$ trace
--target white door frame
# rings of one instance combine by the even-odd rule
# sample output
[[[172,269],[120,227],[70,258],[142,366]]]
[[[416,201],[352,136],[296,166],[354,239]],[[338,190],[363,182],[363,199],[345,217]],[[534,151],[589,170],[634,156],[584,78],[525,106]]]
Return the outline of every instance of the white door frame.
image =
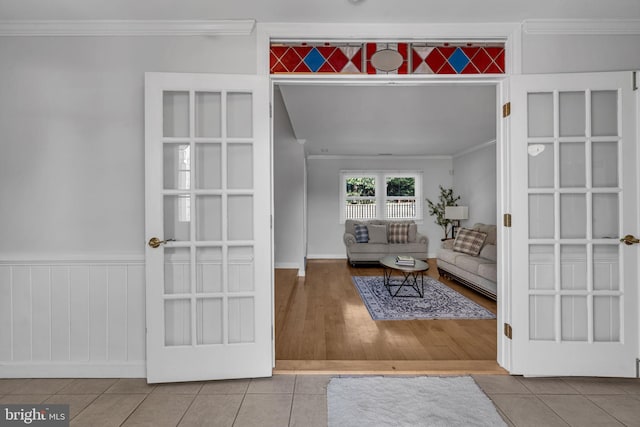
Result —
[[[496,224],[502,224],[502,215],[510,211],[511,206],[509,182],[510,171],[508,159],[510,155],[507,142],[509,135],[509,121],[502,118],[501,105],[509,100],[508,76],[521,73],[521,25],[517,23],[499,24],[411,24],[407,25],[385,24],[257,24],[257,74],[271,77],[270,90],[273,95],[273,86],[278,83],[297,84],[338,84],[351,85],[376,83],[382,85],[496,85],[496,139],[497,207]],[[356,39],[395,40],[399,39],[444,40],[458,39],[483,41],[500,40],[506,43],[506,71],[504,75],[494,76],[393,75],[284,75],[270,76],[269,57],[271,39],[302,40],[352,40]],[[503,324],[511,324],[511,292],[507,283],[511,283],[510,258],[511,237],[509,228],[497,226],[497,236],[499,243],[497,283],[498,310],[497,317],[497,363],[507,370],[511,371],[511,341],[503,333]],[[273,120],[272,116],[271,137],[271,151],[273,154]],[[275,367],[275,336],[273,342],[273,363]],[[274,264],[273,259],[274,249],[272,246],[272,272]],[[273,158],[272,154],[272,181],[273,186]]]

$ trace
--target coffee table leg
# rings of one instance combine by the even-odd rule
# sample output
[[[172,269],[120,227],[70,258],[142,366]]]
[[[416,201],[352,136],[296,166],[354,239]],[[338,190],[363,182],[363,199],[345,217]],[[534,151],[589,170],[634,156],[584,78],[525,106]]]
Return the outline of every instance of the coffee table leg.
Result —
[[[383,270],[384,278],[383,283],[384,285],[387,289],[391,297],[395,296],[391,293],[391,276],[392,270],[389,268],[384,267]]]
[[[405,286],[409,286],[415,290],[420,298],[424,298],[424,277],[423,272],[402,272],[404,278],[400,285],[393,285],[398,287],[395,293],[392,293],[391,288],[391,280],[393,269],[384,267],[383,270],[383,283],[388,292],[391,297],[396,297],[404,285]],[[415,297],[411,295],[402,295],[398,297]],[[420,275],[420,282],[418,285],[418,275]]]

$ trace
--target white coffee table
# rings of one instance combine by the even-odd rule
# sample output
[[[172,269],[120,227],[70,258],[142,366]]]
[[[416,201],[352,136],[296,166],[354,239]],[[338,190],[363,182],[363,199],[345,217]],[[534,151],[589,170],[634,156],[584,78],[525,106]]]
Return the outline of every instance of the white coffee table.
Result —
[[[415,290],[420,298],[424,298],[424,272],[428,270],[429,266],[426,262],[415,259],[415,265],[411,266],[400,265],[396,264],[396,255],[390,255],[383,258],[378,262],[383,266],[384,280],[384,285],[392,297],[415,297],[415,295],[398,295],[403,286],[408,286]],[[404,278],[400,284],[390,282],[394,271],[400,272]],[[392,287],[397,287],[394,294],[391,289]]]

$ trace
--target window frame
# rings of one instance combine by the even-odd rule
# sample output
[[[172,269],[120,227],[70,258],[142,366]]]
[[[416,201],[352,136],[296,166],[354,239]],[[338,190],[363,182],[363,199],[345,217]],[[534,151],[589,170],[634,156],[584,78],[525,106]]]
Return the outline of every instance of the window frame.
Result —
[[[382,220],[396,220],[401,221],[412,220],[418,223],[422,223],[424,219],[423,205],[422,201],[423,195],[423,171],[415,170],[366,170],[362,171],[344,170],[340,172],[340,198],[339,202],[340,214],[340,223],[344,224],[347,219],[358,220],[362,221],[375,219]],[[374,200],[376,217],[364,218],[347,218],[345,206],[348,200]],[[375,196],[347,196],[346,188],[347,190],[346,181],[350,178],[373,178],[375,183]],[[386,206],[388,200],[396,200],[398,197],[415,200],[415,216],[398,218],[388,216]],[[414,188],[415,192],[414,196],[387,196],[387,178],[414,178],[415,182]]]

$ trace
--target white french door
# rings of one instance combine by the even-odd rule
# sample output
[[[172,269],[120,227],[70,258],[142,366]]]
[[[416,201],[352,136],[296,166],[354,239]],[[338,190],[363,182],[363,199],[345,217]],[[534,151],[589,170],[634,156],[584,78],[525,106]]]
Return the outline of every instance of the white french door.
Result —
[[[530,375],[635,376],[638,345],[638,245],[623,245],[619,239],[628,234],[638,235],[638,160],[636,142],[636,104],[631,72],[611,73],[511,76],[511,159],[513,276],[511,280],[513,318],[512,373]]]
[[[145,82],[146,136],[146,255],[147,378],[149,383],[268,376],[272,373],[270,215],[270,161],[268,80],[263,77],[251,76],[166,73],[147,73]]]

